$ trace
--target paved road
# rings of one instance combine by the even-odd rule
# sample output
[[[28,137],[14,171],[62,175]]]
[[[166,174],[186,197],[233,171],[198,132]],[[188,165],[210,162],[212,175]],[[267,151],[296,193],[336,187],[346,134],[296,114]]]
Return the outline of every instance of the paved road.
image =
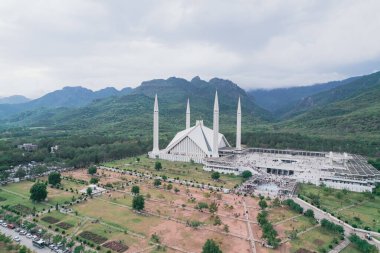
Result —
[[[20,240],[20,244],[24,245],[28,248],[38,253],[50,253],[52,252],[49,248],[45,247],[46,248],[40,249],[38,248],[33,246],[32,241],[32,240],[25,237],[26,236],[21,236],[13,230],[0,226],[0,232],[12,237],[19,236],[21,241]]]

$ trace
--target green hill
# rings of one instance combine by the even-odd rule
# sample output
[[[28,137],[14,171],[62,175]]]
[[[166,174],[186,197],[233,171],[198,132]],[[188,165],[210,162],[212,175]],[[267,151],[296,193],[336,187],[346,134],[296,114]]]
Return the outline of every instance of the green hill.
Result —
[[[218,90],[220,109],[220,125],[221,131],[231,133],[235,131],[237,102],[239,96],[241,97],[243,114],[243,124],[251,129],[258,123],[267,122],[270,118],[270,114],[256,105],[243,89],[230,81],[215,78],[207,82],[197,77],[190,81],[173,77],[166,80],[161,79],[144,82],[129,94],[119,97],[115,96],[93,102],[87,106],[76,108],[41,109],[24,112],[6,121],[5,125],[11,128],[16,126],[43,127],[51,129],[68,129],[73,132],[92,131],[134,137],[150,137],[152,126],[154,96],[157,92],[159,98],[161,139],[168,140],[172,138],[175,132],[183,129],[185,125],[185,114],[187,97],[191,101],[191,120],[193,125],[197,119],[203,119],[205,124],[212,127],[212,113],[215,91]]]

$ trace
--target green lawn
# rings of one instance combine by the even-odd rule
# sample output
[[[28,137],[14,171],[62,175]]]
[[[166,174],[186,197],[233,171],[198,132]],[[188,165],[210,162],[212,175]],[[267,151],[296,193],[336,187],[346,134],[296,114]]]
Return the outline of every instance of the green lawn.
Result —
[[[39,211],[49,206],[53,206],[57,203],[62,204],[71,200],[73,196],[78,197],[79,195],[75,193],[68,191],[52,188],[49,185],[47,188],[48,194],[47,201],[39,203],[32,202],[29,198],[30,194],[29,191],[32,186],[35,182],[25,181],[21,181],[23,182],[9,184],[1,187],[0,190],[0,197],[7,199],[0,202],[0,205],[8,205],[12,206],[14,205],[21,204],[26,206],[30,208],[36,207],[36,210]]]
[[[366,202],[351,208],[340,211],[337,215],[341,216],[343,221],[348,221],[349,224],[355,224],[359,227],[363,228],[367,226],[372,230],[376,231],[380,231],[380,199],[378,196],[375,200]]]
[[[315,225],[314,224],[312,221],[312,219],[304,216],[299,216],[301,217],[298,217],[275,226],[275,230],[279,225],[285,231],[285,235],[289,236],[293,230],[297,231],[298,232],[304,231],[309,228]]]
[[[272,222],[272,223],[276,223],[292,217],[299,215],[299,213],[297,213],[291,210],[287,207],[276,207],[268,210],[268,215],[269,213],[268,220]]]
[[[351,244],[349,244],[346,248],[341,251],[340,253],[362,253],[355,245]]]
[[[303,196],[310,203],[312,194],[320,196],[320,208],[325,210],[330,213],[334,213],[334,215],[338,217],[340,216],[343,221],[347,221],[350,225],[355,224],[361,228],[368,227],[375,231],[380,230],[380,197],[377,196],[373,199],[370,198],[368,193],[363,193],[346,191],[317,186],[309,184],[300,184],[299,191],[298,193]],[[350,207],[343,210],[339,210],[345,207]]]
[[[0,202],[0,205],[3,206],[7,205],[12,206],[19,204],[21,204],[32,209],[34,207],[39,211],[47,207],[47,206],[41,203],[34,203],[30,200],[28,196],[21,196],[10,193],[5,191],[0,188],[0,198],[5,199],[5,200]]]
[[[151,173],[159,175],[165,175],[169,177],[189,180],[195,182],[214,185],[217,186],[223,186],[227,188],[233,188],[236,184],[240,184],[242,180],[241,177],[233,175],[221,175],[219,183],[211,179],[211,172],[204,171],[202,164],[178,162],[173,162],[164,160],[160,160],[150,159],[145,156],[140,156],[140,161],[136,163],[136,158],[130,158],[119,160],[114,161],[102,164],[105,166],[112,167],[116,167],[122,169],[137,170],[135,171],[146,173]],[[156,161],[160,161],[162,165],[163,169],[160,171],[156,171],[154,168]]]
[[[329,244],[332,244],[334,238],[339,238],[339,236],[324,229],[325,228],[318,227],[316,228],[303,234],[296,239],[290,241],[291,245],[291,252],[293,253],[302,248],[311,251],[321,252],[322,249],[327,249],[327,253],[329,251],[328,248]]]

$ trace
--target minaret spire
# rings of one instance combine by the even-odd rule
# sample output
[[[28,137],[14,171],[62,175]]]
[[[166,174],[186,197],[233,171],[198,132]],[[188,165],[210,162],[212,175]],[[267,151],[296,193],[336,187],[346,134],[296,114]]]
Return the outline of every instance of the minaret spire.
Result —
[[[239,95],[237,110],[237,117],[236,134],[236,150],[241,150],[241,106],[240,97]]]
[[[190,128],[190,108],[189,97],[187,101],[186,117],[186,129]]]
[[[218,95],[216,90],[214,103],[213,122],[213,140],[212,157],[219,157],[218,149],[219,147],[219,110]]]
[[[155,95],[154,110],[154,114],[153,131],[153,153],[158,153],[159,151],[159,114],[158,101],[157,94]]]

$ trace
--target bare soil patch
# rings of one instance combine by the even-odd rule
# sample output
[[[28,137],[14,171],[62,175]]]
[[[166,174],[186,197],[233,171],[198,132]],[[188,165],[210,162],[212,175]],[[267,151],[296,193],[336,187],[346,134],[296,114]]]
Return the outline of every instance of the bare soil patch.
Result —
[[[59,222],[60,220],[54,217],[48,216],[46,216],[40,219],[50,224],[54,224]]]
[[[115,241],[110,241],[102,245],[105,247],[115,251],[121,253],[127,250],[128,250],[128,246],[125,245],[119,242]]]
[[[65,222],[61,222],[56,225],[56,226],[61,228],[65,230],[69,229],[73,227],[73,225]]]
[[[32,209],[26,206],[21,204],[16,204],[18,205],[15,205],[11,207],[12,209],[13,210],[24,214],[28,214],[32,212]]]
[[[101,244],[105,242],[106,240],[107,242],[107,238],[96,234],[89,231],[85,231],[81,233],[80,232],[79,236],[87,240],[93,241],[94,242],[98,244]]]

